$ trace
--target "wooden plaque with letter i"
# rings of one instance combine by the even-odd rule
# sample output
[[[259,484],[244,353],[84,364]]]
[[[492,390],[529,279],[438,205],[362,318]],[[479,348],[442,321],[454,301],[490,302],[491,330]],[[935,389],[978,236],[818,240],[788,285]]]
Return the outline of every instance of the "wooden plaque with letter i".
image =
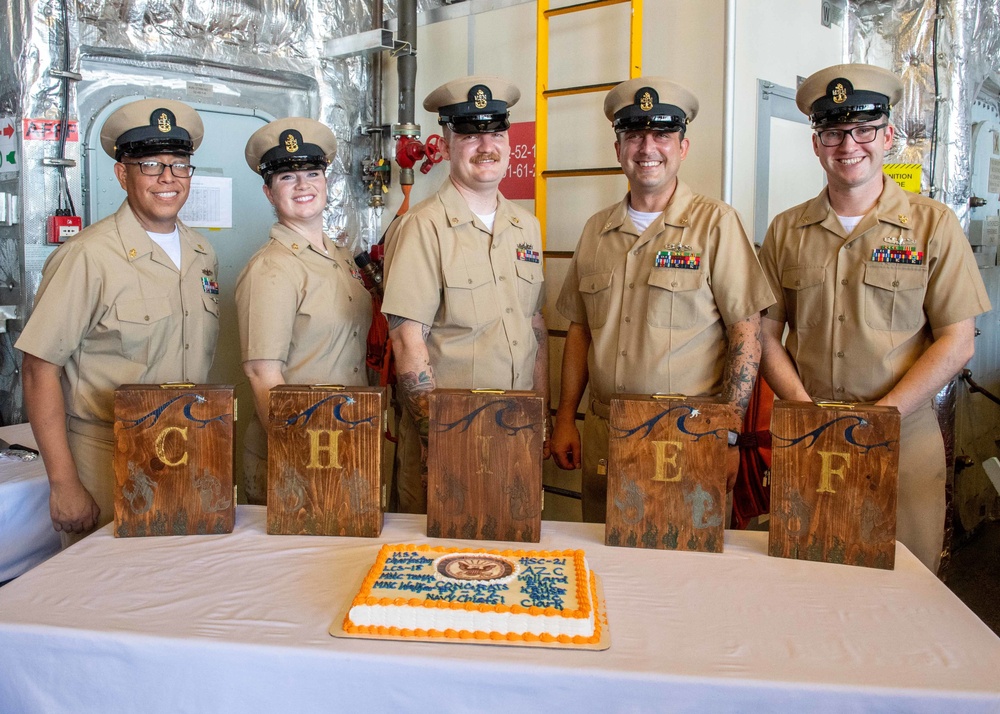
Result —
[[[119,537],[134,536],[217,534],[232,532],[235,518],[235,495],[233,477],[233,429],[236,413],[233,386],[178,384],[154,385],[122,385],[114,394],[114,469],[116,481],[114,499],[114,534]]]
[[[709,398],[665,396],[624,395],[610,401],[607,508],[605,541],[607,545],[708,552],[723,552],[726,493],[725,466],[733,414],[730,407]]]
[[[268,534],[376,537],[381,533],[383,522],[382,440],[386,405],[384,388],[360,387],[279,385],[269,392],[267,530]]]
[[[894,568],[900,416],[894,407],[859,406],[837,403],[819,404],[778,400],[774,406],[771,429],[772,435],[771,509],[769,533],[769,554],[774,556],[888,569]]]
[[[543,436],[546,404],[538,393],[492,390],[454,390],[440,389],[429,395],[429,416],[427,534],[431,537],[539,542],[541,529]]]

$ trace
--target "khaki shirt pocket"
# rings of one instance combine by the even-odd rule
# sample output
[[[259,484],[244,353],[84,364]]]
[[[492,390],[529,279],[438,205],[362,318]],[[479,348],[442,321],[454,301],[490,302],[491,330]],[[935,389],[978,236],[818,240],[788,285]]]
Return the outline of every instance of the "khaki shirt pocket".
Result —
[[[541,310],[541,297],[543,282],[543,273],[540,264],[517,260],[515,266],[518,278],[517,285],[519,301],[524,316],[532,317]]]
[[[703,271],[672,268],[653,268],[648,279],[647,323],[654,327],[674,329],[689,329],[697,323],[698,309],[697,297],[704,280]]]
[[[786,305],[786,320],[792,329],[818,326],[822,320],[824,309],[824,285],[826,277],[826,269],[821,266],[794,266],[785,269],[781,275],[781,284]]]
[[[589,329],[595,329],[603,327],[607,320],[609,311],[613,271],[592,273],[582,276],[579,281],[579,289],[586,311]]]
[[[445,323],[466,327],[473,327],[495,321],[500,315],[498,302],[493,275],[489,265],[468,265],[446,267],[443,272],[445,288],[445,312],[443,319]]]
[[[159,298],[150,298],[120,301],[115,304],[115,310],[121,342],[121,353],[128,360],[144,363],[149,361],[150,344],[152,337],[158,330],[158,323],[172,315],[168,297]]]
[[[203,315],[205,342],[204,348],[206,352],[210,357],[214,355],[219,329],[219,317],[220,313],[218,301],[214,296],[207,294],[203,296],[204,316]]]
[[[906,331],[916,330],[924,324],[925,318],[923,307],[926,284],[926,273],[922,268],[889,264],[867,263],[865,273],[865,323],[875,330]]]

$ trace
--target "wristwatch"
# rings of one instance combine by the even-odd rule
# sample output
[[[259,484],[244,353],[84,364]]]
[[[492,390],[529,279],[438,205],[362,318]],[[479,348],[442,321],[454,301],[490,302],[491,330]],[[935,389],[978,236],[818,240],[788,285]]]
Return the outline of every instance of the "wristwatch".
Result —
[[[732,430],[728,430],[727,443],[729,447],[737,446],[740,434],[737,432]]]

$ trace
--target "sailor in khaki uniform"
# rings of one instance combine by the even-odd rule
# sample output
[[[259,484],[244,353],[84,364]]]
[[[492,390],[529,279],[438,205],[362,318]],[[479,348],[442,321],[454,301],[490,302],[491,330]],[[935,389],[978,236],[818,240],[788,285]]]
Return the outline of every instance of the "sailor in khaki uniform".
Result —
[[[244,486],[250,503],[265,503],[267,491],[267,435],[259,416],[268,414],[268,390],[279,384],[338,384],[348,386],[368,386],[365,367],[366,339],[372,316],[372,302],[349,250],[335,244],[323,231],[323,214],[327,201],[326,169],[336,153],[337,139],[328,127],[307,117],[275,120],[252,134],[245,148],[247,164],[264,178],[263,192],[275,209],[278,221],[271,229],[269,240],[250,260],[237,280],[236,298],[243,365],[253,391],[256,410],[244,441]]]
[[[813,399],[869,402],[898,408],[902,416],[896,537],[936,572],[942,548],[945,513],[945,457],[941,433],[931,406],[933,397],[973,355],[974,317],[991,308],[966,237],[952,211],[942,203],[902,190],[882,172],[883,155],[892,145],[894,128],[889,119],[890,109],[902,96],[902,83],[889,70],[855,63],[827,68],[809,77],[797,91],[796,102],[814,126],[813,148],[827,176],[828,185],[817,197],[777,216],[768,229],[760,259],[778,300],[763,319],[763,373],[779,398],[804,401]],[[780,341],[787,323],[789,331],[785,345]]]
[[[194,167],[188,162],[202,140],[203,126],[197,112],[179,101],[146,98],[118,109],[106,121],[101,132],[102,148],[117,161],[114,172],[128,197],[117,213],[90,226],[58,248],[47,260],[31,316],[15,346],[23,352],[23,383],[29,419],[48,472],[51,515],[55,529],[63,532],[64,546],[113,519],[113,390],[125,383],[205,382],[213,359],[219,325],[217,259],[207,239],[176,220],[188,196]]]
[[[565,469],[583,468],[583,520],[599,523],[605,519],[609,400],[619,393],[676,393],[691,396],[719,396],[733,406],[732,437],[741,425],[758,369],[760,312],[774,301],[736,212],[723,202],[693,193],[676,175],[690,148],[684,130],[697,114],[698,101],[690,91],[662,77],[640,77],[620,84],[607,95],[603,108],[616,133],[615,151],[632,188],[622,201],[597,213],[586,224],[557,303],[558,310],[570,321],[563,358],[560,401],[550,448],[558,466]],[[591,400],[586,412],[582,454],[575,416],[589,378]],[[739,461],[737,448],[731,448],[727,464],[728,488],[732,487]]]
[[[504,198],[497,189],[509,163],[509,109],[520,97],[517,87],[497,77],[468,77],[450,82],[433,91],[423,102],[426,110],[439,112],[439,122],[444,128],[444,157],[450,161],[449,178],[436,194],[413,208],[391,228],[387,241],[385,301],[382,309],[388,318],[395,352],[400,399],[404,407],[397,450],[399,510],[406,512],[426,512],[426,480],[427,394],[435,388],[493,388],[536,391],[547,395],[547,334],[541,311],[543,302],[540,229],[534,216]]]

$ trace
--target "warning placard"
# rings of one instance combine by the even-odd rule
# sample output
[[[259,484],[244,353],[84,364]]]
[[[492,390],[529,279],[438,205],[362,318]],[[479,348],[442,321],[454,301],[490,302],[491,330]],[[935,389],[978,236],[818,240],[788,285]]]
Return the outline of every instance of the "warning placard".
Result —
[[[902,189],[915,193],[920,193],[922,165],[917,164],[892,163],[894,164],[884,164],[883,169],[884,173],[894,180]]]

